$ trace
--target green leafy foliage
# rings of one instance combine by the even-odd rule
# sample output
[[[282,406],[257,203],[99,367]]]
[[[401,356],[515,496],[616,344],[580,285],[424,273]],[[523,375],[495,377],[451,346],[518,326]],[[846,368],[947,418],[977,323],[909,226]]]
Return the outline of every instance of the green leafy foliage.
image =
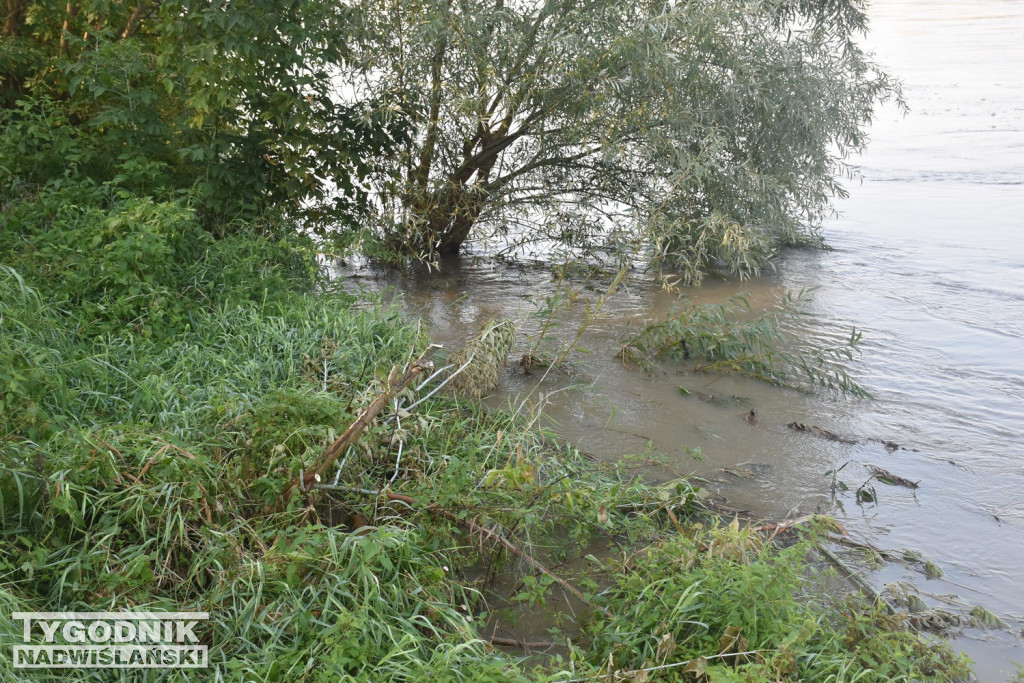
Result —
[[[517,676],[513,663],[488,659],[460,605],[473,601],[443,568],[447,556],[412,526],[390,526],[368,536],[351,535],[301,519],[301,508],[268,517],[265,504],[279,495],[285,481],[330,440],[333,427],[344,423],[357,386],[339,394],[320,391],[310,371],[310,359],[321,356],[327,337],[343,341],[329,355],[330,370],[344,377],[371,358],[382,364],[399,360],[416,340],[415,331],[382,314],[349,312],[350,298],[294,295],[279,304],[254,303],[242,297],[216,311],[191,313],[196,328],[157,338],[129,334],[121,338],[79,336],[67,312],[52,308],[11,269],[3,270],[3,353],[19,352],[15,381],[5,375],[0,495],[1,568],[5,593],[18,609],[152,608],[177,610],[186,605],[214,612],[212,666],[233,680],[292,680],[315,668],[318,677],[409,681],[436,669],[453,670],[450,680],[505,680]]]
[[[253,301],[246,286],[214,307],[193,307],[186,327],[116,336],[83,334],[75,309],[55,308],[16,271],[5,267],[0,282],[1,350],[15,361],[16,382],[5,376],[0,451],[0,605],[19,611],[113,609],[202,610],[211,612],[211,674],[230,680],[565,680],[557,659],[527,674],[517,659],[490,651],[480,639],[478,616],[503,604],[468,581],[464,572],[481,567],[522,576],[512,604],[551,610],[559,585],[550,575],[535,575],[473,528],[500,534],[551,566],[593,553],[598,540],[610,546],[592,576],[561,569],[599,609],[583,612],[586,638],[572,637],[573,670],[586,678],[618,669],[684,662],[693,657],[758,651],[706,662],[720,677],[853,672],[869,678],[950,678],[964,666],[942,649],[851,606],[849,619],[799,593],[804,546],[778,554],[750,530],[719,526],[680,536],[667,511],[686,519],[696,492],[687,482],[652,488],[624,470],[598,466],[533,426],[538,416],[489,410],[415,392],[400,394],[340,464],[335,480],[280,507],[280,493],[382,389],[388,367],[407,362],[426,340],[388,310],[354,309],[350,296],[285,292],[275,300]],[[371,494],[385,487],[419,503]],[[168,671],[152,673],[153,680],[174,679]]]
[[[190,310],[196,305],[210,307],[227,298],[247,297],[256,300],[279,296],[297,287],[309,287],[310,276],[316,273],[315,257],[308,240],[293,233],[279,236],[264,223],[246,224],[239,222],[230,227],[231,235],[216,240],[201,224],[195,211],[182,200],[160,202],[117,191],[110,197],[111,188],[71,182],[63,187],[40,189],[34,196],[9,204],[4,215],[6,228],[0,235],[0,253],[18,261],[20,272],[32,281],[46,283],[47,301],[53,306],[74,308],[80,320],[78,333],[86,337],[128,329],[146,336],[174,331],[189,323]]]
[[[698,282],[709,268],[743,274],[754,272],[782,245],[816,241],[815,225],[828,213],[831,198],[844,192],[837,178],[851,171],[845,160],[865,145],[864,129],[877,102],[898,96],[898,86],[879,69],[856,41],[868,25],[862,0],[818,2],[721,0],[674,3],[551,0],[535,3],[364,0],[354,4],[352,55],[347,72],[354,100],[390,97],[410,121],[410,135],[376,165],[380,173],[369,178],[379,198],[376,233],[388,247],[421,255],[455,251],[469,238],[499,236],[507,238],[509,251],[526,244],[561,245],[600,255],[631,253],[639,241],[655,264],[678,269],[686,282]]]
[[[695,518],[696,490],[684,480],[653,488],[624,469],[596,464],[538,427],[539,413],[493,410],[431,392],[429,384],[386,394],[388,372],[407,365],[428,340],[390,309],[320,289],[318,254],[307,233],[350,222],[372,205],[383,223],[360,226],[361,234],[409,230],[381,250],[442,250],[441,232],[486,221],[503,230],[508,213],[557,205],[558,240],[579,246],[591,242],[596,197],[624,203],[640,226],[673,214],[691,228],[712,217],[723,230],[706,241],[656,229],[661,260],[699,244],[694,269],[731,260],[753,270],[795,223],[820,208],[839,159],[823,149],[856,149],[860,124],[891,85],[846,39],[864,23],[856,2],[642,6],[385,5],[316,2],[153,3],[8,1],[0,48],[0,645],[19,633],[13,611],[209,610],[210,678],[221,680],[493,681],[589,679],[621,669],[681,665],[691,657],[722,680],[800,675],[892,679],[953,677],[965,669],[949,652],[853,605],[844,613],[799,596],[804,544],[780,553],[737,525],[680,532]],[[556,615],[577,630],[564,639],[572,674],[556,658],[527,665],[485,643],[481,621],[499,603],[471,571],[517,577],[510,603],[552,609],[554,592],[571,585],[527,558],[541,558],[578,586],[587,610]],[[778,339],[778,319],[747,330],[737,310],[699,311],[650,332],[636,348],[652,354],[675,335],[691,333],[705,363],[729,362],[780,382],[781,374],[762,357],[737,358],[735,350]],[[362,409],[384,393],[387,404],[321,483],[286,496]],[[468,351],[482,361],[475,386],[494,383],[514,338],[508,321],[491,326]],[[346,65],[365,79],[343,106],[331,92]],[[785,101],[810,122],[796,137],[774,137],[773,126],[797,123]],[[822,90],[837,110],[816,128]],[[27,678],[0,656],[0,679]],[[152,670],[142,680],[181,680],[174,670]],[[782,29],[798,24],[811,34],[782,40]],[[573,576],[580,557],[602,571]],[[793,181],[796,167],[814,171],[806,183]],[[84,669],[59,677],[94,681]],[[567,195],[587,200],[567,210]]]
[[[238,217],[252,222],[272,209],[318,224],[352,221],[368,201],[357,180],[370,172],[366,157],[384,152],[401,133],[400,120],[388,121],[367,101],[341,107],[332,97],[332,79],[344,61],[348,35],[348,10],[330,2],[160,3],[95,0],[63,4],[41,1],[13,0],[0,55],[0,188],[58,186],[70,182],[108,184],[133,194],[171,202],[185,197],[209,229],[230,227]]]
[[[633,566],[615,577],[615,585],[603,594],[605,604],[618,606],[614,616],[595,619],[587,628],[593,639],[589,651],[580,650],[576,654],[604,664],[604,673],[628,677],[654,666],[663,680],[766,681],[783,680],[860,680],[865,681],[960,680],[969,674],[965,661],[940,648],[931,646],[900,627],[898,618],[853,602],[839,606],[822,604],[809,587],[805,560],[813,545],[808,538],[782,550],[763,547],[757,535],[733,525],[694,526],[653,546],[630,561]]]

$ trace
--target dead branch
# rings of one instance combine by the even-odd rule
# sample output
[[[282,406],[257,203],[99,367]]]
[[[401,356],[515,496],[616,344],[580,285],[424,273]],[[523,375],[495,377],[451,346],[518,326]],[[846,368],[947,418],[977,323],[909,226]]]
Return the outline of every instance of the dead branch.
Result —
[[[283,503],[287,503],[295,489],[303,490],[307,489],[306,482],[316,482],[349,446],[355,443],[372,421],[394,396],[406,388],[422,373],[433,369],[433,362],[426,359],[439,347],[432,344],[420,357],[415,360],[402,375],[397,365],[393,367],[389,375],[385,391],[366,407],[349,427],[331,444],[326,448],[315,465],[290,483],[282,494]]]
[[[491,644],[506,647],[514,647],[522,649],[547,649],[555,646],[556,643],[549,641],[524,641],[512,638],[505,638],[497,636],[492,636],[488,639]]]
[[[890,614],[895,614],[895,610],[876,588],[869,583],[863,576],[852,568],[842,560],[823,543],[815,543],[816,548],[828,559],[839,568],[843,570],[851,581],[866,592],[877,603],[881,603],[885,609]]]

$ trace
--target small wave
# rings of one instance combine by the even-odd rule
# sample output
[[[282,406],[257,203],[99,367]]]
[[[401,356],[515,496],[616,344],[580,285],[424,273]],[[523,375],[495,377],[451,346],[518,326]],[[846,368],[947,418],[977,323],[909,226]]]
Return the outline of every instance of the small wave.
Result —
[[[914,182],[937,183],[941,182],[978,185],[1016,186],[1024,184],[1024,175],[1016,171],[1012,172],[1000,173],[969,171],[922,171],[918,170],[892,171],[881,171],[873,169],[860,169],[864,177],[872,182],[888,183],[899,182]]]
[[[949,290],[957,294],[963,294],[982,295],[982,299],[988,302],[988,306],[998,304],[1000,299],[1009,302],[1019,302],[1024,301],[1024,291],[1020,291],[1004,288],[988,286],[982,284],[959,280],[936,279],[931,283],[938,288]]]

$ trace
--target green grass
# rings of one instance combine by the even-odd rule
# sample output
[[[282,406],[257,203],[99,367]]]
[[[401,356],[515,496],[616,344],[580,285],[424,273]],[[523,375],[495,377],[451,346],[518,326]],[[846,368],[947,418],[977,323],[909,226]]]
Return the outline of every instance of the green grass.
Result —
[[[431,386],[399,392],[327,479],[332,487],[282,496],[291,484],[383,389],[391,366],[405,366],[429,341],[392,309],[342,294],[313,291],[306,245],[247,233],[188,252],[193,260],[116,278],[91,289],[76,285],[107,262],[86,251],[61,251],[64,238],[25,223],[16,237],[0,242],[0,425],[0,649],[21,636],[11,612],[138,609],[211,612],[204,640],[210,647],[209,679],[235,681],[594,680],[611,672],[663,667],[648,674],[662,680],[694,680],[693,659],[712,680],[896,680],[961,678],[967,670],[943,645],[931,645],[860,603],[823,603],[806,588],[809,541],[783,551],[761,544],[752,532],[716,525],[691,507],[695,491],[686,481],[655,488],[612,466],[598,466],[537,428],[537,416],[482,410],[478,403],[436,396],[407,411]],[[538,663],[494,648],[482,638],[481,623],[501,605],[466,570],[483,565],[523,579],[512,601],[555,610],[551,596],[563,588],[479,535],[486,528],[552,568],[606,545],[609,549],[588,573],[556,570],[582,591],[592,607],[560,617],[571,629],[553,634],[561,654]],[[7,655],[0,656],[0,679],[113,680],[117,672],[15,672]],[[191,235],[187,211],[144,203],[151,215],[132,203],[136,223],[184,221],[180,235]],[[129,210],[115,207],[93,215],[100,228],[75,215],[75,230],[109,232],[109,216]],[[169,670],[134,675],[137,680],[186,680],[185,675]],[[79,278],[55,279],[54,257]],[[107,235],[118,251],[131,230]],[[371,493],[389,488],[416,503]],[[740,645],[756,654],[730,658]]]

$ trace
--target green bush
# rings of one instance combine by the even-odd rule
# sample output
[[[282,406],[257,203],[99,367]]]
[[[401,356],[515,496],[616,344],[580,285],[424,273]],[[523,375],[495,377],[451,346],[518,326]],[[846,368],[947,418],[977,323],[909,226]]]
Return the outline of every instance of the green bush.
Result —
[[[578,655],[627,674],[645,667],[663,667],[660,680],[765,681],[790,680],[837,681],[956,681],[968,679],[969,670],[963,657],[955,657],[948,649],[931,644],[902,625],[903,616],[891,616],[877,607],[867,607],[856,600],[827,603],[811,584],[809,555],[813,548],[813,535],[785,549],[764,546],[758,535],[733,525],[694,526],[655,545],[629,560],[632,566],[614,573],[614,586],[601,597],[614,616],[596,620],[587,627],[593,639],[589,650]]]
[[[278,298],[295,289],[309,289],[318,271],[315,254],[307,240],[294,233],[278,237],[279,230],[250,226],[234,227],[230,235],[218,240],[202,226],[195,212],[182,200],[160,201],[74,182],[58,189],[45,189],[10,204],[5,212],[6,230],[0,234],[0,260],[16,262],[22,275],[42,292],[49,304],[75,309],[78,333],[86,337],[128,331],[146,336],[171,334],[187,324],[197,307],[208,308],[230,300],[245,299],[256,301]]]

